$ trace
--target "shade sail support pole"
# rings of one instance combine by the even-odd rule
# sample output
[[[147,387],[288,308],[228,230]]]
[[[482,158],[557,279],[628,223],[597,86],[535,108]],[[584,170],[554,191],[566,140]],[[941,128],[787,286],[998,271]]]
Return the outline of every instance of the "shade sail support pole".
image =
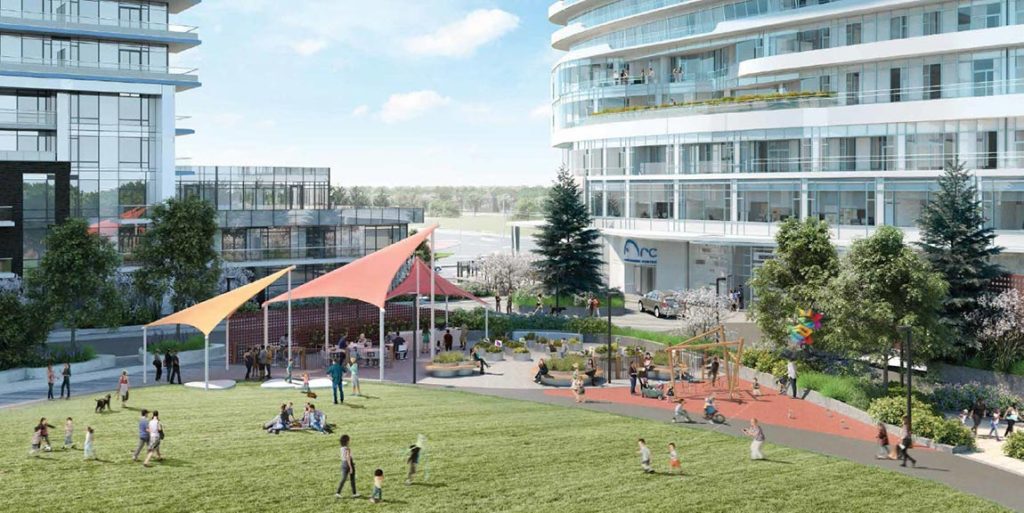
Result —
[[[384,363],[386,355],[385,351],[386,351],[384,340],[385,307],[379,308],[379,352],[378,356],[379,370],[379,378],[382,383],[384,380]]]
[[[143,384],[147,383],[148,350],[147,329],[146,327],[143,327],[143,343],[142,380]]]
[[[419,257],[414,257],[416,289],[416,294],[414,299],[415,321],[412,337],[412,348],[413,352],[412,361],[413,373],[412,382],[415,386],[417,379],[418,345],[419,340],[420,320],[420,297],[421,293],[420,288],[420,262]]]
[[[263,348],[266,349],[268,345],[269,330],[268,321],[268,311],[269,305],[265,303],[263,306]]]
[[[435,260],[435,231],[432,231],[430,235],[430,312],[430,347],[431,361],[434,357],[436,352],[435,335],[435,328],[436,324],[435,313],[435,283],[436,279]]]
[[[292,357],[292,273],[290,270],[287,275],[288,298],[287,305],[287,314],[288,318],[287,327],[288,332],[287,337],[288,346],[287,357],[288,361],[291,361]],[[286,365],[289,362],[285,361]]]
[[[209,392],[209,335],[204,333],[204,389]]]
[[[324,350],[325,362],[330,361],[329,352],[329,339],[330,341],[329,332],[329,297],[324,297]]]
[[[225,369],[226,371],[230,370],[230,363],[229,359],[230,351],[230,316],[226,320],[225,346]]]

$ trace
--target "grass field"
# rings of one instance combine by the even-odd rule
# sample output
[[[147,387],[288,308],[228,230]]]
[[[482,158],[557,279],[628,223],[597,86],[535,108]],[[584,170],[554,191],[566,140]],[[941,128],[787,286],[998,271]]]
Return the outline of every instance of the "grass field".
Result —
[[[385,471],[384,504],[371,506],[366,499],[334,499],[339,462],[337,437],[301,432],[266,435],[259,427],[287,400],[294,400],[300,412],[305,398],[296,392],[270,392],[248,385],[221,393],[175,388],[135,389],[130,405],[160,410],[167,435],[163,447],[166,460],[148,469],[129,461],[135,442],[137,411],[115,409],[112,413],[94,414],[90,397],[5,410],[0,415],[0,511],[148,512],[359,511],[473,512],[714,511],[744,512],[787,511],[822,513],[828,511],[1004,511],[992,503],[954,491],[942,485],[815,454],[768,445],[764,451],[771,461],[749,462],[746,441],[709,432],[589,411],[492,398],[445,390],[430,390],[364,383],[365,398],[350,398],[344,407],[321,401],[329,420],[351,435],[360,491],[365,498],[371,492],[372,470],[380,466]],[[42,415],[59,427],[69,414],[77,421],[76,440],[80,447],[86,424],[97,429],[96,448],[102,462],[83,462],[80,450],[56,451],[37,458],[27,457],[32,428]],[[420,432],[428,436],[428,483],[404,486],[404,450]],[[658,475],[641,475],[636,450],[637,437],[645,437],[651,445]],[[673,440],[679,447],[685,477],[667,474],[666,444]],[[60,427],[51,431],[51,440],[59,446],[64,432]]]

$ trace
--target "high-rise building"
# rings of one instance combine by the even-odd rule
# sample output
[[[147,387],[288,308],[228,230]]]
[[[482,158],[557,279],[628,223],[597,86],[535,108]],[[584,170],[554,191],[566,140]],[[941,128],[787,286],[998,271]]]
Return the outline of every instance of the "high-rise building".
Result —
[[[976,180],[985,214],[1006,251],[997,261],[1013,273],[1024,269],[1024,0],[901,1],[853,0],[761,0],[696,2],[687,0],[563,0],[550,5],[549,20],[561,26],[552,36],[552,47],[567,52],[552,70],[553,142],[584,186],[587,203],[605,237],[611,284],[631,292],[745,284],[756,267],[773,256],[773,237],[782,219],[815,217],[828,221],[841,248],[884,224],[903,228],[910,242],[919,238],[916,222],[947,162],[964,162]]]
[[[71,216],[85,218],[96,231],[116,241],[122,251],[133,243],[145,221],[145,207],[175,195],[175,93],[200,86],[195,70],[182,70],[169,67],[169,55],[200,45],[197,29],[171,24],[172,16],[198,4],[200,0],[0,0],[0,169],[22,171],[24,189],[21,197],[0,203],[0,273],[19,273],[36,265],[44,249],[43,238],[61,210],[69,209]],[[70,194],[57,194],[57,179],[70,168]],[[69,204],[55,205],[61,199]]]

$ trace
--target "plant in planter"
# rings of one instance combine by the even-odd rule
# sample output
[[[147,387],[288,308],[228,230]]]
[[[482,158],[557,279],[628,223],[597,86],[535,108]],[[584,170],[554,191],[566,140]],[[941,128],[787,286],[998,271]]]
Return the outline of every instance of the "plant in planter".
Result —
[[[514,360],[519,361],[532,361],[532,356],[529,349],[525,347],[515,347],[512,351],[512,356]]]
[[[537,339],[537,335],[533,332],[529,332],[524,336],[525,340],[529,341],[533,341]]]
[[[461,363],[467,361],[466,357],[463,353],[455,351],[451,351],[447,352],[438,353],[433,360],[433,364],[444,365],[452,365]]]
[[[602,344],[594,347],[593,350],[594,354],[601,357],[605,357],[608,352],[608,348],[607,344]],[[613,354],[617,354],[619,351],[619,347],[618,343],[611,343],[611,349]]]

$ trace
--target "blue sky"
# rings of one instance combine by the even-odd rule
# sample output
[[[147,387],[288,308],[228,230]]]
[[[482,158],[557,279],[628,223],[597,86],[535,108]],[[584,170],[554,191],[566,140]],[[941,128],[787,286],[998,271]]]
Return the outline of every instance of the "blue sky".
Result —
[[[178,138],[178,164],[331,166],[333,182],[344,185],[507,185],[544,184],[552,181],[560,159],[549,140],[550,66],[560,55],[548,45],[553,27],[546,19],[549,0],[208,0],[176,17],[175,23],[199,26],[202,46],[175,56],[171,65],[197,68],[204,87],[178,94],[177,114],[191,117],[178,125],[195,129],[197,134]]]

